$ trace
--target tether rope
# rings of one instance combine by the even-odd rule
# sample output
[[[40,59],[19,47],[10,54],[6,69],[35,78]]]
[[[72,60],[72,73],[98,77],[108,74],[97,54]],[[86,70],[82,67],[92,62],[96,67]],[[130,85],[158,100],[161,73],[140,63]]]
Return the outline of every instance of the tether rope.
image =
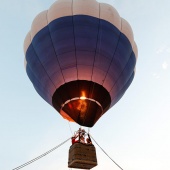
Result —
[[[32,163],[45,156],[58,148],[65,143],[71,139],[69,138],[63,142],[50,150],[35,158],[17,167],[11,170],[18,170]]]
[[[122,170],[124,169],[122,168],[109,156],[99,145],[91,135],[89,133],[90,136],[93,140],[104,153],[113,161],[115,165],[116,165]]]

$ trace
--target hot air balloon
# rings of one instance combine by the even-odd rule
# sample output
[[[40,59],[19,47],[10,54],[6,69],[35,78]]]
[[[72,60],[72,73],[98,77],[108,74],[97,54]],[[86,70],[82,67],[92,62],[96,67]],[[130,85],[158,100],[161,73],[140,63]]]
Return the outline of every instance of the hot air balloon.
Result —
[[[134,78],[137,55],[137,47],[134,39],[132,30],[129,24],[125,19],[121,18],[115,8],[105,3],[100,3],[95,0],[58,0],[47,10],[37,15],[32,24],[32,26],[25,39],[24,45],[25,59],[25,66],[27,74],[38,94],[48,103],[58,111],[63,118],[77,123],[82,126],[91,127],[96,123],[103,114],[118,102],[125,93]],[[91,168],[97,165],[96,155],[94,146],[89,147],[78,144],[70,147],[69,156],[69,167],[86,169]],[[79,157],[75,158],[78,152]],[[89,158],[84,158],[84,155]]]
[[[124,94],[134,78],[136,61],[137,59],[137,47],[134,39],[132,30],[128,22],[119,16],[118,12],[111,6],[104,3],[100,3],[95,0],[58,0],[47,10],[42,12],[36,16],[32,24],[31,29],[26,36],[24,44],[25,60],[25,65],[27,74],[38,94],[48,103],[58,111],[63,118],[77,123],[82,126],[91,127],[97,122],[102,115],[119,101]]]

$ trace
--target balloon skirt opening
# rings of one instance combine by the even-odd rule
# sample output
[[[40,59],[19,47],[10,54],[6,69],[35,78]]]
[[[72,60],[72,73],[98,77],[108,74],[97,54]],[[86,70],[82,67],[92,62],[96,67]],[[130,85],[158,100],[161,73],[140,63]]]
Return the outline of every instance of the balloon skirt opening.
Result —
[[[98,84],[91,81],[81,80],[76,80],[78,81],[74,81],[66,83],[59,87],[55,92],[52,99],[54,108],[66,119],[67,116],[64,117],[63,115],[67,115],[77,123],[80,125],[88,127],[92,127],[99,119],[109,108],[110,107],[111,99],[109,92],[101,85]]]

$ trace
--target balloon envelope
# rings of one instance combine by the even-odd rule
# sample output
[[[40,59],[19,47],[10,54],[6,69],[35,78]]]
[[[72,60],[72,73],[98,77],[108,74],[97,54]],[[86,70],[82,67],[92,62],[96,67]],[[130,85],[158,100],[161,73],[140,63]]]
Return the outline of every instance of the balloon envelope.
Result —
[[[100,3],[94,0],[58,0],[47,10],[40,13],[34,20],[32,24],[31,30],[27,35],[24,42],[25,60],[25,65],[28,77],[29,77],[34,87],[41,97],[51,105],[66,119],[70,121],[74,121],[83,126],[92,127],[102,115],[118,101],[122,97],[134,78],[134,73],[137,56],[137,47],[134,41],[132,30],[128,22],[121,18],[116,10],[111,5]]]

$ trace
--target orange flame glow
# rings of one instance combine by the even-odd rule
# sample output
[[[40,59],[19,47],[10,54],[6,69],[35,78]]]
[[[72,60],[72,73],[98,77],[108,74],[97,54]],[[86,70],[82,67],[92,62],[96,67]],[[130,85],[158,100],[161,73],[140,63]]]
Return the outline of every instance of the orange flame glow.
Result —
[[[81,96],[80,98],[81,100],[85,100],[87,98],[85,96]]]
[[[86,98],[85,92],[83,90],[82,92],[82,96],[80,98],[81,100],[85,100]]]

